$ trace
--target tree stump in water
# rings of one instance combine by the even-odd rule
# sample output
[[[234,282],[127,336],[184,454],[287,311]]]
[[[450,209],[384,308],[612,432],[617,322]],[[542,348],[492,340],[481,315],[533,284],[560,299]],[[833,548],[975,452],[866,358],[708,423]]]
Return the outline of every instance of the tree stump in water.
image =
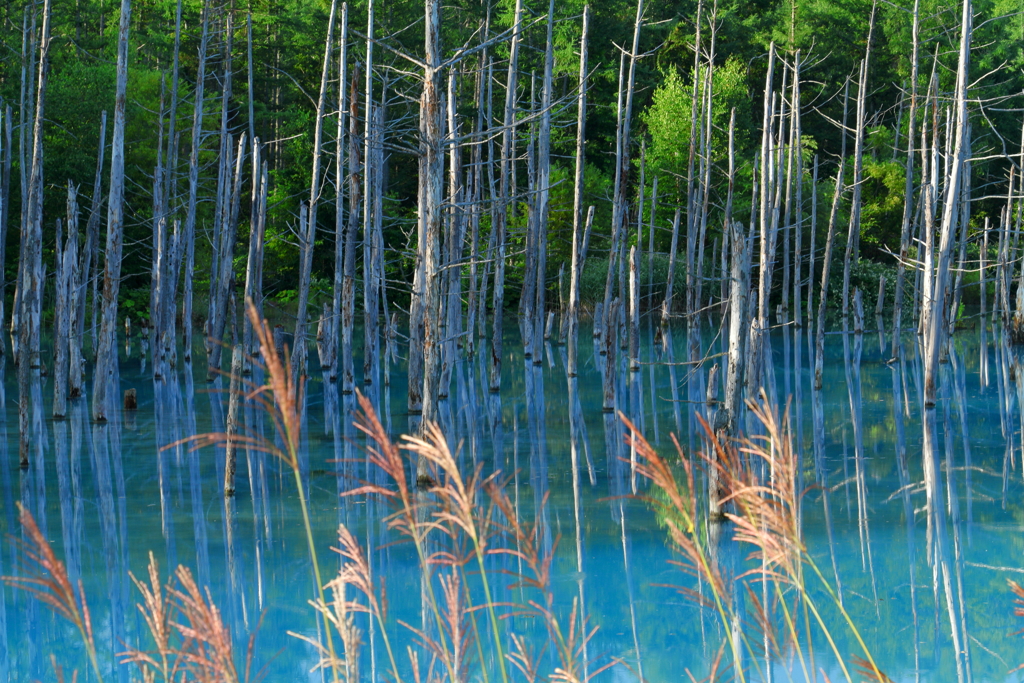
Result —
[[[137,394],[136,389],[132,388],[133,389],[127,389],[124,393],[123,405],[125,410],[133,411],[137,410]]]

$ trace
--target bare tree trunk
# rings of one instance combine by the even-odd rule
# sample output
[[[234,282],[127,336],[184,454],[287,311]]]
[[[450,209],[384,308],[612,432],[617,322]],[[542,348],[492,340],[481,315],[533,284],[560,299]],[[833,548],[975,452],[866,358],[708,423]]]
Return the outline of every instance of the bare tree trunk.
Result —
[[[293,337],[293,346],[291,354],[291,366],[293,377],[299,378],[307,375],[307,342],[306,338],[307,320],[307,313],[312,263],[312,256],[315,234],[315,225],[308,219],[312,212],[304,205],[299,206],[299,228],[300,258],[299,291],[296,319],[296,325]]]
[[[209,35],[209,7],[208,0],[203,0],[201,23],[202,27],[197,66],[197,73],[195,90],[188,183],[189,187],[184,230],[185,256],[184,288],[182,310],[183,341],[184,361],[191,364],[193,293],[193,287],[195,264],[195,230],[198,193],[199,158],[202,141],[202,132],[206,63]]]
[[[680,209],[677,207],[673,221],[672,235],[669,256],[668,273],[666,285],[666,295],[662,306],[661,319],[661,323],[662,327],[667,327],[673,306],[674,287],[680,218]]]
[[[916,125],[918,68],[919,56],[919,0],[915,0],[913,10],[911,73],[911,91],[908,117],[907,158],[905,164],[905,196],[901,230],[900,253],[898,258],[893,317],[892,358],[897,359],[900,351],[900,344],[906,263],[909,257],[911,224],[914,208],[913,194],[914,180],[914,145]]]
[[[441,327],[440,310],[440,272],[444,160],[442,144],[444,120],[440,78],[441,58],[441,11],[440,0],[427,0],[425,10],[425,57],[424,84],[420,105],[420,172],[424,197],[421,203],[420,227],[425,297],[423,349],[424,365],[423,398],[423,425],[436,422],[437,402],[439,396]]]
[[[839,206],[843,189],[843,175],[844,165],[841,159],[835,183],[835,190],[830,215],[823,262],[821,282],[821,291],[817,316],[817,321],[814,366],[814,390],[820,390],[822,386],[825,316],[828,288],[828,279],[831,261],[831,256],[838,217]],[[844,129],[845,125],[845,114],[844,116]]]
[[[340,327],[343,307],[344,277],[346,238],[346,225],[344,209],[345,167],[345,138],[348,108],[346,95],[348,83],[347,67],[348,57],[348,6],[346,1],[342,6],[338,70],[338,116],[336,138],[335,167],[336,188],[335,209],[335,252],[333,294],[330,325],[331,332],[327,341],[326,357],[320,360],[329,380],[336,380],[338,376],[339,346],[341,339],[337,333]],[[368,43],[368,49],[372,49],[372,43]]]
[[[355,264],[356,234],[360,218],[362,198],[360,135],[359,124],[359,106],[357,89],[360,73],[358,64],[352,74],[349,102],[349,152],[348,156],[349,170],[349,210],[344,242],[344,253],[342,277],[341,328],[342,394],[352,394],[354,389],[353,333],[355,289]],[[368,113],[363,116],[369,120]]]
[[[241,385],[244,350],[241,344],[236,344],[233,348],[229,389],[229,405],[226,428],[227,437],[225,455],[224,490],[224,497],[234,496],[235,492],[236,455],[237,446],[236,437],[241,430],[239,410],[243,389]]]
[[[962,179],[966,162],[965,151],[970,147],[968,137],[970,131],[967,106],[967,94],[973,14],[971,0],[964,0],[962,10],[960,47],[954,105],[956,126],[953,152],[945,192],[939,249],[931,301],[926,303],[931,309],[925,342],[924,375],[925,406],[934,405],[935,401],[939,354],[947,333],[947,327],[942,317],[948,310],[948,305],[944,302],[958,214]]]
[[[535,227],[537,254],[535,319],[534,332],[534,365],[541,365],[542,361],[543,333],[546,304],[546,277],[550,184],[552,82],[554,65],[553,15],[555,7],[554,0],[549,0],[546,45],[543,82],[541,96],[541,114],[539,126],[537,184],[537,222]]]
[[[493,295],[493,324],[489,380],[489,388],[492,393],[498,393],[501,385],[501,365],[502,361],[505,263],[507,243],[507,226],[510,178],[512,171],[514,151],[513,125],[515,116],[519,48],[521,36],[523,8],[521,0],[516,0],[516,6],[506,85],[506,98],[504,111],[500,174],[500,187],[495,218],[495,255]]]
[[[51,8],[50,1],[46,0],[43,7],[43,19],[39,52],[38,73],[33,138],[32,164],[29,179],[28,193],[24,200],[28,204],[22,238],[25,242],[21,284],[19,288],[22,293],[21,302],[19,337],[19,346],[23,354],[27,352],[27,366],[23,356],[18,366],[27,372],[29,368],[38,368],[40,361],[42,298],[44,284],[42,259],[43,161],[44,113],[49,67],[50,28]]]
[[[373,84],[374,62],[372,41],[368,41],[364,101],[363,161],[364,165],[363,220],[363,292],[364,336],[364,385],[372,384],[372,363],[378,342],[376,329],[377,313],[376,301],[379,291],[371,277],[376,264],[373,255],[378,206],[374,191],[385,170],[381,167],[373,167],[373,153],[374,135],[382,135],[383,130],[374,130],[375,111],[384,105],[385,94],[382,90],[381,105],[377,108],[373,103]],[[368,36],[373,36],[374,26],[374,3],[370,1],[368,9]]]
[[[268,167],[266,161],[261,161],[261,145],[258,139],[253,142],[252,169],[252,201],[250,238],[248,251],[244,294],[246,305],[256,306],[258,320],[262,320],[262,270],[268,194]],[[259,350],[259,345],[256,339],[250,316],[243,315],[243,374],[251,374],[251,360]]]
[[[632,372],[640,371],[639,354],[639,333],[640,301],[638,263],[639,259],[635,245],[630,250],[629,273],[629,335],[629,365]]]
[[[102,323],[100,331],[93,394],[93,420],[100,422],[106,421],[115,403],[107,397],[114,388],[111,384],[116,372],[116,327],[123,241],[124,151],[125,112],[127,95],[127,69],[131,12],[131,0],[122,0],[118,41],[116,91],[111,162],[110,198],[108,204],[108,218],[104,278]]]
[[[10,189],[10,175],[12,164],[12,138],[13,128],[11,108],[9,104],[3,111],[2,131],[0,131],[0,328],[5,320],[4,310],[5,300],[6,278],[2,271],[2,264],[6,263],[6,247],[11,196]],[[0,335],[0,355],[4,355],[6,351],[3,335]]]
[[[70,334],[73,311],[73,284],[77,278],[77,247],[78,241],[77,220],[72,217],[77,212],[76,191],[73,185],[69,181],[68,188],[68,232],[66,245],[62,250],[59,240],[56,249],[56,259],[61,262],[61,267],[56,279],[57,297],[55,312],[54,351],[55,357],[53,415],[55,419],[64,418],[67,413],[69,370],[71,355],[72,338]]]
[[[765,91],[761,153],[759,217],[760,239],[760,252],[758,298],[758,314],[755,320],[752,315],[747,377],[748,396],[756,396],[761,386],[761,358],[762,340],[769,323],[769,297],[771,285],[771,273],[775,255],[774,244],[775,238],[772,217],[773,211],[772,200],[775,177],[775,156],[773,144],[773,128],[774,104],[773,83],[775,55],[775,46],[772,42],[769,52]]]
[[[387,331],[386,287],[384,277],[383,208],[385,161],[383,142],[385,111],[382,97],[382,104],[374,107],[370,133],[371,138],[370,155],[367,160],[368,172],[372,178],[368,202],[372,197],[372,230],[369,254],[370,266],[366,280],[364,296],[365,334],[364,361],[364,385],[370,385],[375,383],[379,365],[377,359],[380,340],[378,329],[378,317],[383,311]]]
[[[749,289],[749,255],[745,230],[740,222],[736,221],[729,226],[729,237],[732,247],[731,259],[729,319],[729,347],[724,410],[717,413],[725,419],[722,427],[729,436],[737,436],[739,428],[739,416],[742,403],[742,391],[744,383],[744,371],[746,356],[744,349],[748,329],[747,296]],[[717,500],[717,496],[713,496],[712,500]]]
[[[813,311],[814,295],[815,257],[816,249],[817,213],[818,157],[816,154],[813,161],[811,197],[810,238],[808,256],[809,260],[808,267],[807,311],[808,327],[813,323],[814,309]]]
[[[446,261],[444,279],[443,324],[444,328],[438,398],[442,400],[448,398],[450,391],[451,374],[456,362],[459,343],[461,339],[461,280],[466,218],[462,207],[466,202],[466,187],[463,183],[462,156],[459,141],[461,134],[457,108],[457,72],[453,69],[449,71],[447,97],[447,122],[449,145],[449,198],[448,227],[445,243]]]
[[[211,318],[209,331],[211,346],[208,358],[207,381],[213,381],[221,371],[221,353],[228,314],[228,303],[232,287],[234,247],[236,239],[236,228],[239,213],[243,163],[245,158],[246,136],[244,132],[240,137],[235,156],[228,155],[225,161],[226,165],[233,160],[235,167],[233,181],[230,188],[230,196],[225,188],[225,203],[220,232],[220,246],[218,251],[220,260],[215,298],[211,310],[216,310],[216,316]],[[231,136],[227,135],[228,150],[232,141]],[[225,177],[230,178],[230,172]]]

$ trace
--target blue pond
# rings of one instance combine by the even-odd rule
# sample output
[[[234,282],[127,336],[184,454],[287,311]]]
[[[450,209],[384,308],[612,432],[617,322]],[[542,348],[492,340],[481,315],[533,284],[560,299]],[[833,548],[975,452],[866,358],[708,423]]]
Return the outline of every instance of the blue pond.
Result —
[[[800,512],[805,543],[885,673],[895,681],[1018,681],[1024,650],[1007,578],[1024,582],[1024,531],[1021,378],[1000,332],[976,328],[956,333],[941,375],[935,418],[938,485],[928,486],[922,461],[922,366],[913,334],[904,338],[904,361],[888,365],[889,341],[876,334],[827,336],[823,390],[813,392],[809,331],[776,329],[770,337],[774,399],[789,407],[805,494]],[[224,431],[227,412],[226,379],[207,384],[200,340],[196,340],[196,368],[179,367],[172,380],[155,382],[139,340],[121,352],[120,385],[138,392],[138,408],[104,425],[90,424],[87,398],[77,401],[64,422],[49,419],[52,388],[45,377],[34,379],[30,392],[29,468],[19,469],[18,395],[14,369],[6,367],[0,439],[2,575],[21,573],[16,500],[28,507],[87,597],[106,681],[137,680],[136,669],[116,664],[118,652],[151,646],[129,573],[142,577],[152,552],[165,576],[177,565],[187,566],[223,612],[242,662],[250,634],[257,630],[254,669],[265,666],[268,681],[324,680],[314,648],[289,633],[318,639],[320,623],[308,602],[316,595],[293,473],[271,455],[240,449],[235,499],[226,505],[222,493],[224,448],[172,445],[193,434]],[[701,607],[678,588],[707,589],[671,562],[674,556],[658,518],[640,497],[653,491],[633,470],[619,419],[601,411],[602,377],[588,327],[580,332],[580,377],[567,381],[563,348],[547,346],[541,365],[524,358],[517,333],[508,333],[501,396],[488,394],[484,360],[461,360],[453,370],[450,398],[440,406],[441,422],[464,470],[501,471],[521,518],[540,521],[539,543],[552,552],[553,608],[567,615],[575,602],[596,633],[579,656],[599,680],[681,681],[705,677],[727,634],[714,610]],[[415,550],[386,525],[391,508],[381,497],[338,495],[366,481],[385,483],[382,473],[367,465],[362,435],[351,426],[356,403],[313,370],[306,387],[300,464],[314,535],[327,578],[338,570],[337,529],[344,523],[368,549],[368,561],[387,593],[387,631],[408,676],[407,646],[418,642],[410,627],[430,629]],[[618,406],[665,456],[674,453],[673,432],[688,454],[701,449],[701,430],[693,414],[704,405],[711,361],[699,366],[686,364],[687,344],[682,328],[658,341],[645,319],[640,372],[618,374]],[[93,680],[75,627],[23,592],[5,585],[0,592],[0,681],[55,680],[50,657],[83,680]],[[391,366],[389,379],[364,389],[394,438],[416,428],[406,411],[404,364]],[[362,679],[383,681],[389,674],[380,628],[360,615]],[[500,628],[526,635],[545,675],[558,664],[543,626],[511,609]],[[524,604],[530,589],[515,585],[516,558],[500,554],[491,559],[498,602]],[[817,680],[845,680],[825,640],[818,632],[800,646],[813,654]],[[784,642],[765,665],[748,664],[778,680],[806,680]],[[710,524],[707,533],[739,572],[751,550],[732,541],[729,524]],[[840,652],[861,653],[836,606],[820,600]],[[273,438],[274,428],[259,410],[243,409],[246,429]],[[703,332],[702,347],[711,355],[725,351],[716,329]],[[929,493],[942,512],[943,533],[935,532],[926,512]],[[493,673],[492,648],[483,642],[484,668]],[[753,643],[763,640],[752,620],[744,625]]]

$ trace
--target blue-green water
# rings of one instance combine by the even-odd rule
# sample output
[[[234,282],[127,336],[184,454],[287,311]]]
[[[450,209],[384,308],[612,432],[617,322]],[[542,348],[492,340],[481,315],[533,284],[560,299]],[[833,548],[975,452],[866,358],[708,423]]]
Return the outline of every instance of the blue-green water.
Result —
[[[823,391],[812,392],[808,331],[788,330],[771,334],[771,368],[777,400],[789,399],[806,494],[801,512],[805,542],[884,670],[895,681],[1020,680],[1009,671],[1024,662],[1023,618],[1015,618],[1006,579],[1024,580],[1021,413],[1012,355],[996,332],[958,331],[942,373],[935,416],[939,486],[933,489],[944,527],[940,535],[928,522],[922,451],[922,370],[913,335],[905,337],[905,362],[888,365],[889,343],[873,334],[827,337]],[[236,499],[226,508],[222,494],[224,449],[161,448],[193,434],[223,430],[228,409],[225,383],[206,384],[201,354],[191,377],[181,367],[172,381],[154,382],[136,341],[131,355],[121,357],[120,385],[138,390],[139,408],[102,426],[89,423],[87,398],[76,402],[65,422],[49,419],[52,388],[44,376],[31,386],[29,469],[19,470],[17,384],[12,368],[6,368],[0,442],[3,547],[0,575],[20,572],[16,500],[27,505],[87,596],[107,680],[135,681],[135,670],[113,664],[116,652],[150,645],[128,572],[142,577],[151,551],[165,574],[178,563],[190,568],[221,609],[241,655],[257,623],[256,667],[267,665],[269,681],[320,680],[314,648],[288,635],[290,631],[317,638],[318,623],[309,604],[314,588],[294,478],[275,458],[256,451],[240,451]],[[541,509],[540,544],[551,549],[555,606],[565,615],[576,598],[596,633],[583,654],[588,671],[612,664],[597,680],[681,681],[704,676],[726,634],[712,610],[702,609],[672,586],[702,587],[669,562],[673,557],[655,515],[630,493],[649,494],[649,484],[634,476],[618,419],[601,411],[601,371],[587,327],[580,335],[580,376],[572,383],[566,379],[563,348],[547,347],[541,366],[524,359],[516,333],[507,337],[501,397],[487,393],[483,362],[463,359],[454,368],[450,398],[440,406],[441,421],[465,468],[509,476],[508,491],[524,518],[533,520]],[[314,372],[307,386],[301,467],[310,502],[315,541],[329,577],[339,566],[330,550],[341,522],[357,533],[388,596],[388,632],[401,653],[416,639],[399,622],[422,627],[420,575],[413,549],[385,526],[389,505],[378,498],[338,496],[363,481],[385,483],[382,474],[367,466],[360,434],[350,425],[354,402]],[[618,405],[665,455],[672,452],[672,432],[688,450],[701,446],[693,409],[703,404],[710,365],[689,366],[683,330],[657,344],[647,326],[639,373],[619,372]],[[5,586],[0,593],[0,681],[54,680],[49,656],[91,681],[75,628],[24,593]],[[365,388],[395,437],[415,428],[406,412],[404,367],[390,369],[390,385]],[[382,638],[363,619],[362,678],[384,680],[387,668]],[[556,663],[543,628],[519,615],[503,621],[501,628],[527,634],[546,674]],[[841,652],[861,654],[836,608],[819,600]],[[741,570],[748,550],[733,543],[727,526],[712,532],[725,562]],[[844,678],[823,637],[814,635],[814,662],[833,682]],[[520,603],[531,597],[505,574],[497,574],[497,602]],[[770,665],[776,680],[789,680],[793,662],[785,643]],[[273,438],[273,428],[258,411],[245,410],[246,426]],[[724,350],[715,330],[707,330],[702,345],[711,355]],[[494,572],[519,570],[511,557],[492,558]],[[956,623],[963,673],[959,675],[951,623]],[[753,623],[745,625],[754,643],[761,642]]]

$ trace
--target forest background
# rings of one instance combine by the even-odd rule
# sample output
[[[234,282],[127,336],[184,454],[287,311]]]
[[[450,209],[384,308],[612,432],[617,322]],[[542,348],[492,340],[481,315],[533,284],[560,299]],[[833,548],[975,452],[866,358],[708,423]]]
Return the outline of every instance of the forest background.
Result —
[[[316,114],[330,4],[317,0],[214,0],[209,3],[210,37],[207,52],[196,226],[196,293],[206,293],[213,247],[222,112],[233,135],[252,131],[263,142],[270,175],[263,294],[284,303],[297,296],[300,262],[296,229],[300,202],[308,201]],[[736,183],[733,215],[743,220],[750,209],[754,158],[761,142],[762,103],[770,43],[785,58],[800,49],[804,214],[810,211],[813,156],[820,158],[816,225],[818,250],[823,246],[836,163],[853,164],[853,131],[841,132],[844,84],[856,91],[858,66],[865,54],[873,3],[869,0],[722,0],[704,5],[703,32],[715,25],[713,132],[708,248],[719,233],[726,189],[729,116],[735,110]],[[125,245],[120,308],[123,315],[147,317],[154,222],[153,177],[168,121],[177,11],[181,11],[176,154],[170,166],[170,218],[183,218],[203,3],[139,0],[132,6],[125,139]],[[44,132],[43,261],[52,264],[57,235],[53,221],[65,214],[68,181],[78,185],[83,209],[107,190],[93,186],[102,112],[114,110],[119,6],[106,0],[53,0]],[[650,195],[658,177],[655,252],[669,250],[673,207],[685,207],[697,2],[650,2],[645,8],[636,69],[630,193]],[[876,265],[894,267],[903,212],[912,29],[910,0],[878,3],[868,78],[859,255],[863,262],[853,270],[854,283],[870,289],[878,283]],[[372,76],[375,102],[384,104],[384,213],[385,273],[391,300],[407,308],[416,252],[418,103],[422,80],[396,52],[423,53],[423,7],[412,0],[388,0],[377,4],[374,31],[379,40]],[[976,1],[970,92],[972,100],[971,229],[976,231],[988,216],[996,223],[1022,128],[1018,96],[1024,88],[1024,16],[1017,0]],[[607,252],[611,233],[620,60],[632,41],[637,5],[626,0],[598,0],[591,5],[584,207],[595,206],[592,254]],[[7,2],[0,10],[0,109],[11,106],[13,128],[4,274],[8,284],[17,278],[21,206],[20,169],[31,161],[33,76],[42,3]],[[551,191],[547,236],[549,263],[568,263],[571,251],[576,108],[583,2],[568,0],[555,3]],[[920,2],[920,93],[934,70],[941,98],[952,92],[956,75],[960,4],[941,0]],[[513,26],[514,2],[470,0],[443,5],[441,22],[443,55]],[[530,115],[531,80],[544,72],[547,2],[526,2],[520,61],[518,117]],[[335,202],[321,201],[313,256],[311,296],[329,297],[335,264]],[[515,306],[522,281],[526,199],[510,216],[506,306]],[[462,59],[457,83],[459,116],[471,123],[486,104],[477,96],[479,66],[472,56]],[[353,34],[366,29],[367,1],[349,3],[349,76],[365,58],[366,42]],[[329,68],[323,154],[332,151],[339,92],[337,60]],[[493,45],[492,117],[500,122],[508,41]],[[250,224],[248,189],[243,194],[234,252],[234,278],[243,277]],[[584,305],[599,299],[604,279],[599,258],[587,264],[581,291]],[[519,129],[518,166],[525,185],[530,125]],[[324,198],[333,198],[337,187],[333,163],[324,163]],[[631,223],[651,221],[649,201],[637,217],[633,201]],[[488,212],[482,212],[481,243],[490,229]],[[557,271],[547,273],[554,302]],[[841,204],[840,225],[847,225],[849,206]]]

